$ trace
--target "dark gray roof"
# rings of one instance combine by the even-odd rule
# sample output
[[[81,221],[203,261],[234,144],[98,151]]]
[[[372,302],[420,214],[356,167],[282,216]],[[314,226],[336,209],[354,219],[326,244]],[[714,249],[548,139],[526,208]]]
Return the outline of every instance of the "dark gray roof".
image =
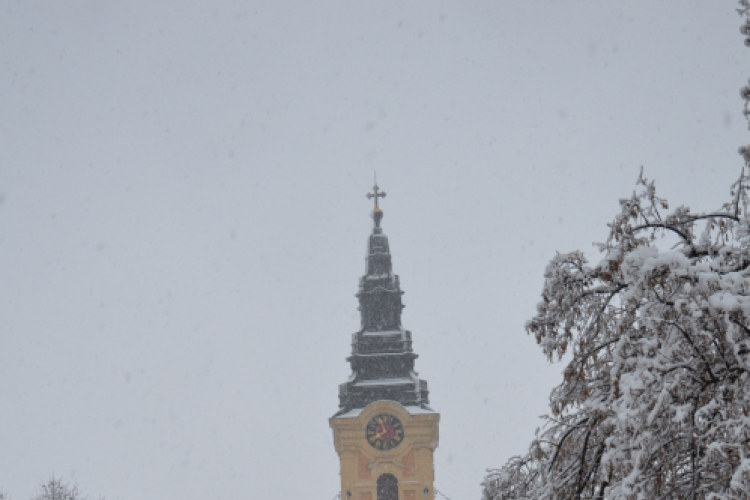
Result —
[[[377,207],[374,213],[375,225],[369,239],[366,261],[366,274],[360,279],[358,297],[361,316],[361,329],[352,335],[352,355],[346,359],[351,364],[352,372],[350,380],[339,387],[339,410],[337,416],[358,408],[363,408],[374,401],[385,400],[395,401],[405,406],[415,406],[426,408],[429,393],[426,381],[419,379],[414,369],[414,361],[418,356],[413,352],[411,334],[401,326],[402,297],[398,276],[393,274],[388,238],[382,232],[380,224],[383,214]]]

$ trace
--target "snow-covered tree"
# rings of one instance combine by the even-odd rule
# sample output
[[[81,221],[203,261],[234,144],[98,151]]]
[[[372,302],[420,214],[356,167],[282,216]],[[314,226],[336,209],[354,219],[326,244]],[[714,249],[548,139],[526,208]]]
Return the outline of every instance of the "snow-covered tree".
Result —
[[[621,213],[611,222],[609,239],[600,246],[605,258],[591,267],[581,251],[557,255],[549,265],[538,314],[526,325],[550,359],[572,353],[561,384],[551,393],[551,411],[544,430],[538,433],[526,456],[513,458],[503,469],[490,473],[485,483],[485,499],[600,498],[750,498],[750,341],[750,220],[747,210],[749,180],[745,171],[733,186],[732,201],[713,213],[695,213],[683,206],[664,216],[668,203],[657,196],[654,184],[641,176],[637,193],[621,202]],[[663,242],[676,243],[669,249],[660,248]],[[667,231],[673,238],[660,237]]]
[[[667,201],[657,196],[655,184],[641,175],[634,195],[621,201],[621,211],[610,224],[608,239],[598,246],[604,258],[592,266],[581,251],[557,255],[547,267],[541,303],[527,326],[550,360],[569,355],[562,383],[551,392],[549,414],[525,455],[512,458],[502,469],[490,471],[484,482],[484,500],[535,499],[630,499],[750,500],[750,211],[750,146],[739,148],[745,164],[739,179],[732,185],[729,200],[715,213],[694,212],[684,205],[669,212]],[[740,12],[748,20],[742,33],[750,34],[750,1],[740,0]],[[750,122],[750,85],[741,90]]]

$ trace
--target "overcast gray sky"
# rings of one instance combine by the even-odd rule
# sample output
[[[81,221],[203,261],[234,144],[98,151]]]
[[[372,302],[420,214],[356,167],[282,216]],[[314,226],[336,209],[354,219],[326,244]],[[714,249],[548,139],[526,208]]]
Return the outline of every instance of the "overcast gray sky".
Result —
[[[347,379],[350,334],[360,326],[355,293],[371,223],[367,198],[375,169],[386,193],[384,227],[405,292],[404,326],[413,332],[419,373],[430,382],[432,406],[441,413],[441,442],[436,454],[436,487],[455,500],[478,498],[483,471],[526,449],[562,367],[548,364],[523,325],[534,314],[547,261],[557,252],[581,248],[597,258],[590,242],[603,240],[620,198],[631,194],[641,165],[671,203],[705,211],[720,207],[741,167],[737,146],[749,142],[738,90],[750,76],[750,50],[743,47],[735,1],[296,1],[1,1],[0,6],[0,471],[0,488],[24,500],[52,473],[77,482],[84,491],[114,500],[333,498],[339,487],[338,464],[327,419],[337,410],[337,385]]]

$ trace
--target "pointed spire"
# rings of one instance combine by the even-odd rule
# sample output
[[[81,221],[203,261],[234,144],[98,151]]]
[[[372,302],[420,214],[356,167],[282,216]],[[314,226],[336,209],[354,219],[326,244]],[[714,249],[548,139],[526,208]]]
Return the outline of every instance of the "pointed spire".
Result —
[[[388,239],[380,226],[383,215],[377,199],[386,197],[386,192],[380,192],[376,181],[372,192],[366,195],[375,201],[373,216],[375,223],[372,234],[369,236],[365,275],[361,277],[357,295],[361,317],[361,330],[352,336],[352,355],[348,358],[353,372],[350,381],[340,386],[340,409],[338,415],[355,408],[363,408],[374,401],[383,400],[395,401],[405,406],[416,406],[427,409],[429,394],[426,381],[419,378],[414,370],[414,361],[418,356],[413,352],[411,334],[401,326],[402,294],[398,276],[393,273]]]
[[[392,274],[392,264],[388,238],[383,234],[380,225],[383,215],[377,200],[386,196],[386,192],[379,192],[379,186],[375,183],[372,193],[368,193],[367,197],[375,200],[373,215],[375,225],[368,241],[368,247],[366,273],[360,283],[360,307],[363,327],[371,331],[398,330],[401,326],[400,318],[402,306],[401,301],[401,291],[399,287],[398,278]],[[372,295],[373,300],[362,300]]]

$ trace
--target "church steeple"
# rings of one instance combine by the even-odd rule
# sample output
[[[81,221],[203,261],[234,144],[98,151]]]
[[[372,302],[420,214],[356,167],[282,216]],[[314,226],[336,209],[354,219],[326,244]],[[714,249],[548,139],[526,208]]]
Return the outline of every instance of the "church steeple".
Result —
[[[415,406],[427,409],[429,394],[426,381],[419,379],[414,369],[414,361],[418,356],[413,352],[411,334],[401,326],[401,313],[403,308],[399,278],[392,271],[392,263],[388,239],[379,226],[384,215],[377,200],[386,196],[376,184],[367,198],[374,198],[375,204],[373,212],[374,226],[368,241],[365,275],[361,277],[357,295],[361,317],[361,330],[352,335],[352,354],[347,360],[351,364],[352,374],[349,381],[339,386],[339,415],[354,409],[363,408],[372,402],[384,400],[397,402],[404,406]]]
[[[413,351],[411,333],[401,326],[402,297],[398,276],[393,273],[389,243],[380,226],[383,216],[377,200],[386,196],[375,184],[373,193],[366,195],[375,200],[373,215],[374,227],[368,240],[365,275],[361,277],[357,295],[361,317],[361,329],[352,335],[352,354],[347,359],[353,372],[347,382],[339,386],[339,410],[329,421],[333,433],[335,449],[340,459],[341,500],[434,500],[434,452],[438,445],[440,415],[429,407],[427,383],[419,378],[414,370],[416,355]]]

